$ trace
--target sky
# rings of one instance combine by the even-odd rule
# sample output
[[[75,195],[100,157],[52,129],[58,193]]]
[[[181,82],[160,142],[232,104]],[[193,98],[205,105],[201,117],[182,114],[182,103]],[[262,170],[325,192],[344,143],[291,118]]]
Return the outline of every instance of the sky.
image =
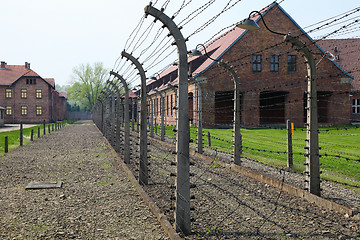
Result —
[[[82,64],[102,62],[107,69],[113,69],[131,33],[144,14],[144,8],[150,1],[138,0],[63,0],[59,1],[49,0],[12,0],[10,1],[1,1],[0,10],[0,61],[4,61],[11,65],[22,65],[26,62],[30,62],[32,69],[44,78],[55,78],[56,84],[63,85],[72,84],[72,69]],[[359,0],[285,0],[279,3],[285,11],[302,27],[321,21],[356,8],[360,6]],[[204,30],[190,38],[187,49],[192,49],[196,46],[196,42],[203,42],[214,33],[227,26],[246,18],[251,10],[260,10],[274,0],[242,0],[228,11],[223,14]],[[216,0],[214,4],[184,27],[182,31],[185,37],[194,31],[222,9],[229,0]],[[189,14],[209,0],[196,0],[187,5],[174,20],[177,23],[186,18]],[[182,0],[170,0],[164,12],[169,16],[173,15],[181,5]],[[154,6],[160,8],[167,0],[154,0]],[[148,24],[155,19],[149,15],[145,20]],[[359,36],[360,32],[356,31],[352,37]],[[161,27],[161,23],[156,23],[157,27],[154,31]],[[232,0],[231,4],[238,1]]]

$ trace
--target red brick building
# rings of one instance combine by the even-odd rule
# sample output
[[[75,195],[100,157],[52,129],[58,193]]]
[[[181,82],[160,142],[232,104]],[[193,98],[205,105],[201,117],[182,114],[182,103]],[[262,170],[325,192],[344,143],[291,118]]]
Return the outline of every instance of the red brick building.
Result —
[[[52,122],[65,119],[66,115],[66,95],[55,90],[55,82],[53,78],[43,78],[30,68],[30,63],[25,62],[25,65],[9,65],[5,62],[1,62],[0,71],[0,105],[5,108],[5,114],[4,119],[5,123],[39,123],[44,121],[48,122]]]
[[[213,60],[207,57],[202,49],[203,56],[189,57],[189,71],[195,79],[201,79],[203,123],[204,127],[232,127],[234,102],[234,83],[228,71],[218,66],[217,61],[223,60],[233,66],[240,80],[241,88],[241,123],[246,127],[256,127],[270,125],[284,124],[288,118],[298,126],[304,126],[306,113],[307,70],[301,53],[296,51],[290,44],[285,44],[283,36],[271,33],[264,26],[258,15],[252,17],[261,26],[259,30],[251,31],[235,28],[206,44],[208,54]],[[335,62],[323,57],[325,52],[277,3],[273,3],[262,10],[263,16],[269,28],[277,32],[288,33],[304,42],[311,51],[317,60],[317,81],[319,121],[320,125],[336,125],[350,123],[350,105],[349,93],[353,76],[346,72]],[[150,80],[147,85],[150,97],[149,101],[153,101],[155,112],[155,117],[160,118],[160,97],[155,90],[166,92],[165,101],[167,125],[173,125],[176,121],[172,110],[176,103],[175,93],[170,85],[177,85],[177,66],[173,66],[161,73],[156,81]],[[190,81],[189,90],[189,119],[196,119],[196,99],[197,91]]]
[[[319,41],[318,44],[325,50],[329,51],[333,53],[335,57],[335,62],[341,67],[354,76],[354,78],[351,84],[350,92],[349,96],[351,103],[351,116],[350,118],[352,122],[360,122],[360,38],[352,38],[350,39],[328,39]]]

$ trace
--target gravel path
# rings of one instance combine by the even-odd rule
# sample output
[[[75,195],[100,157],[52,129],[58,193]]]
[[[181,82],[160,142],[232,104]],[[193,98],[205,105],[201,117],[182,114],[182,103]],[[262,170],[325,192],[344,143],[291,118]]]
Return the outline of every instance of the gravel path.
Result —
[[[106,143],[92,122],[84,121],[69,126],[38,139],[34,142],[14,150],[7,154],[0,157],[0,239],[168,239],[156,219],[149,210],[136,191],[133,185],[128,179],[123,171],[113,164],[117,159],[109,149]],[[31,181],[63,181],[63,186],[59,189],[25,190],[25,186]]]
[[[192,194],[191,205],[193,209],[191,213],[192,221],[192,234],[185,239],[317,239],[360,239],[360,226],[359,221],[339,213],[319,207],[304,200],[285,193],[281,189],[275,188],[221,167],[216,162],[208,163],[191,156],[191,169],[191,196]],[[175,179],[174,175],[176,171],[174,150],[157,141],[149,140],[150,156],[150,173],[149,185],[144,187],[147,192],[155,201],[171,222],[174,223],[174,203]],[[281,171],[280,179],[288,182],[293,173]],[[257,165],[260,172],[272,172],[276,169],[261,169],[261,165],[252,162],[247,165]],[[138,162],[133,162],[130,167],[136,176],[138,172]],[[341,189],[344,193],[333,196],[341,198],[347,190]],[[353,197],[359,197],[353,192]],[[353,204],[359,206],[355,200]],[[220,159],[224,160],[221,156],[217,155]],[[328,184],[323,186],[327,188]]]

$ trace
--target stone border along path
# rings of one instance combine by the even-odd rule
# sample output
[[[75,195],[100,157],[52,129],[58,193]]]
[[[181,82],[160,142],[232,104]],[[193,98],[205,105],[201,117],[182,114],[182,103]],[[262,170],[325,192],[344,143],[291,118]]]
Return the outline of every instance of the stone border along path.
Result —
[[[169,239],[169,238],[136,190],[133,183],[129,180],[127,175],[116,163],[119,159],[110,148],[95,126],[91,121],[81,121],[44,136],[22,147],[19,147],[0,157],[0,239]],[[63,181],[62,189],[25,190],[26,185],[32,181]]]

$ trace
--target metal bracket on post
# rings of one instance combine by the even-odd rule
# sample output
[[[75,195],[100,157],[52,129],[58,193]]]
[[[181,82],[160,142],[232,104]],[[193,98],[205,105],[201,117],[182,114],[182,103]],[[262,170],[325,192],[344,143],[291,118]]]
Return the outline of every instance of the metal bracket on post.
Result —
[[[139,177],[139,183],[144,185],[148,185],[148,170],[147,147],[147,126],[146,122],[147,118],[147,102],[146,83],[146,79],[145,72],[142,66],[137,59],[135,59],[132,55],[127,53],[124,51],[120,54],[124,57],[130,60],[135,66],[138,70],[140,75],[141,81],[141,102],[140,106],[141,110],[140,115],[141,113],[140,122],[140,132],[139,136],[140,140],[140,156]]]
[[[234,79],[235,86],[234,93],[234,124],[233,128],[234,134],[234,163],[237,165],[241,165],[242,143],[242,136],[240,130],[241,107],[240,96],[240,82],[238,77],[232,66],[229,65],[223,61],[219,61],[221,62],[218,62],[219,66],[223,67],[231,73]]]
[[[178,130],[176,146],[177,156],[177,169],[176,190],[175,223],[176,231],[183,233],[184,235],[188,235],[191,233],[190,210],[190,174],[189,147],[190,133],[188,113],[188,68],[187,49],[185,40],[179,28],[172,19],[167,16],[161,11],[149,5],[144,8],[146,15],[150,15],[161,21],[168,29],[175,40],[178,51],[179,66],[178,67],[178,101],[177,105],[178,113],[177,124]]]
[[[313,194],[319,196],[321,195],[320,184],[320,169],[319,156],[318,133],[318,117],[317,100],[316,77],[316,66],[315,61],[313,55],[306,45],[297,38],[293,37],[289,34],[285,36],[285,41],[290,43],[298,48],[298,50],[302,52],[306,61],[305,62],[307,66],[308,73],[307,100],[307,134],[306,147],[307,151],[306,156],[306,181],[308,184],[308,191]]]

